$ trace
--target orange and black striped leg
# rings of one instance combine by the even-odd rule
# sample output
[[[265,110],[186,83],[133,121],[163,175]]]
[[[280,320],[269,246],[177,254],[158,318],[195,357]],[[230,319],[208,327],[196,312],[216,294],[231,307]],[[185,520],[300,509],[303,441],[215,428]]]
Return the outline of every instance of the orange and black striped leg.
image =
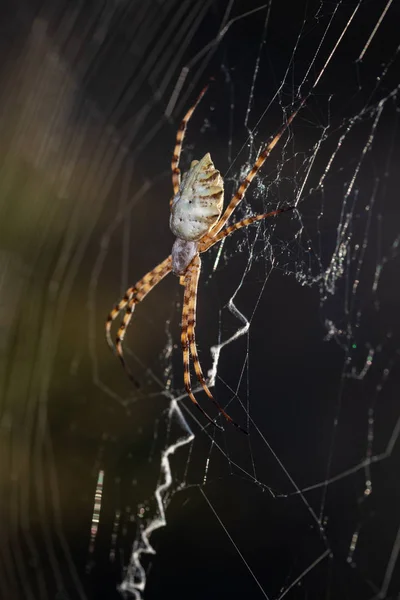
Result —
[[[209,397],[226,420],[232,424],[244,433],[248,435],[248,432],[235,422],[225,411],[213,396],[208,387],[204,376],[202,370],[198,355],[195,337],[196,314],[197,294],[198,283],[200,274],[201,264],[200,257],[197,255],[193,260],[191,264],[192,270],[193,271],[189,285],[190,285],[190,292],[188,302],[188,329],[187,333],[190,346],[190,350],[196,375],[198,380],[208,397]]]
[[[128,377],[131,381],[136,387],[140,387],[140,386],[127,365],[124,357],[122,344],[124,339],[127,328],[130,322],[136,305],[141,300],[137,298],[139,293],[140,293],[140,289],[135,288],[135,292],[133,297],[129,300],[125,315],[119,328],[117,333],[115,347],[115,352],[121,363]]]
[[[106,335],[108,344],[118,357],[122,364],[130,379],[137,385],[136,381],[128,369],[124,359],[122,345],[126,330],[130,322],[136,304],[142,301],[147,294],[172,270],[172,260],[170,256],[148,273],[134,286],[128,289],[124,297],[109,314],[106,324]],[[127,305],[126,313],[117,334],[115,348],[111,339],[111,327],[112,323],[120,312]]]
[[[215,244],[236,231],[242,228],[250,225],[261,220],[279,215],[279,214],[294,210],[295,206],[291,206],[285,208],[279,209],[266,213],[243,219],[243,220],[236,223],[224,229],[218,233],[215,237],[211,238],[207,235],[200,241],[198,249],[199,253],[202,253],[206,251]]]
[[[180,174],[179,163],[182,147],[187,125],[192,115],[206,92],[208,88],[208,85],[203,88],[194,105],[188,110],[180,124],[177,133],[173,156],[171,161],[172,179],[174,195],[178,194],[180,183]],[[171,198],[170,205],[173,203]]]
[[[109,346],[112,351],[115,352],[114,344],[112,340],[111,333],[112,324],[119,314],[127,305],[135,293],[136,287],[132,285],[126,292],[122,300],[117,304],[115,306],[109,314],[106,323],[105,327],[106,333],[106,339]]]
[[[228,206],[219,220],[210,231],[207,237],[210,238],[219,233],[226,223],[235,209],[242,200],[250,184],[282,136],[288,128],[304,104],[306,99],[303,99],[296,111],[293,112],[282,128],[260,154],[254,165],[246,177],[241,183],[236,193],[232,198]]]
[[[191,292],[192,288],[191,283],[192,277],[196,275],[192,263],[188,268],[185,275],[185,287],[182,312],[181,337],[181,341],[183,356],[184,386],[187,393],[190,399],[213,426],[223,431],[223,428],[212,420],[210,416],[205,412],[196,399],[192,391],[191,383],[190,368],[189,340],[188,336],[189,318],[189,309],[191,302]]]

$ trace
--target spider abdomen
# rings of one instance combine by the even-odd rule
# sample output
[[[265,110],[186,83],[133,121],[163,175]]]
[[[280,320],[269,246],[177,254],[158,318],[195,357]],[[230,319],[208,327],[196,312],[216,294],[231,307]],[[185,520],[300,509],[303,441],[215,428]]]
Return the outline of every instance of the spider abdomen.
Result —
[[[215,167],[208,152],[200,161],[193,161],[188,172],[184,174],[179,191],[173,199],[171,208],[170,225],[171,230],[176,237],[188,241],[198,241],[206,234],[219,219],[223,205],[223,178]]]

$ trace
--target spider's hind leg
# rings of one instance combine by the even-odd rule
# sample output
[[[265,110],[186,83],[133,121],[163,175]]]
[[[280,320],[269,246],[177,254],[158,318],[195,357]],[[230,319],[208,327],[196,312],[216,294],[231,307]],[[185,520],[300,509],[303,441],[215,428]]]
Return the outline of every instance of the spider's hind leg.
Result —
[[[281,138],[293,121],[305,103],[306,98],[303,98],[298,107],[289,117],[281,129],[266,146],[259,155],[256,161],[250,171],[242,181],[239,187],[218,222],[214,224],[211,230],[207,236],[207,239],[210,240],[218,234],[226,224],[231,215],[243,199],[250,184]]]
[[[174,196],[179,192],[180,180],[181,182],[179,164],[183,141],[188,123],[192,115],[206,92],[208,88],[208,85],[203,88],[194,104],[187,112],[183,118],[178,129],[176,137],[176,141],[171,163],[172,177]],[[172,205],[172,198],[170,201],[170,205]]]
[[[205,236],[199,245],[199,253],[205,252],[215,244],[236,231],[242,228],[247,227],[259,221],[276,216],[283,213],[294,210],[295,206],[290,206],[283,208],[277,209],[268,213],[265,213],[246,218],[223,229],[213,237],[211,236]]]

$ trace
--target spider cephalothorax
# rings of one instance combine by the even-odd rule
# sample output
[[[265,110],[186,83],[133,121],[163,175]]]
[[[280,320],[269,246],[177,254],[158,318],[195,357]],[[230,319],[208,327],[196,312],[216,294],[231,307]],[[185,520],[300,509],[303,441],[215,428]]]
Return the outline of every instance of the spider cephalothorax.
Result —
[[[214,398],[209,389],[203,374],[198,356],[195,338],[195,326],[197,291],[201,265],[200,255],[228,235],[241,228],[266,218],[291,210],[293,206],[246,218],[230,226],[226,226],[228,220],[244,196],[249,185],[303,104],[304,99],[297,110],[293,112],[280,131],[259,155],[254,165],[242,182],[224,212],[222,214],[224,186],[223,178],[215,167],[208,152],[200,161],[193,161],[188,171],[181,179],[178,165],[187,123],[204,94],[207,88],[204,88],[196,102],[185,115],[177,134],[176,143],[171,165],[174,195],[170,203],[171,208],[170,225],[171,230],[176,237],[171,255],[126,291],[125,295],[109,314],[106,324],[106,335],[109,345],[115,351],[131,379],[135,381],[128,369],[123,356],[122,343],[135,306],[171,271],[180,277],[180,283],[185,287],[182,312],[181,335],[185,389],[189,397],[202,413],[212,424],[221,429],[208,415],[198,403],[192,391],[189,362],[191,354],[196,376],[206,394],[214,403],[220,412],[227,420],[246,433],[226,412]],[[117,334],[115,349],[111,337],[111,324],[124,308],[126,312]]]

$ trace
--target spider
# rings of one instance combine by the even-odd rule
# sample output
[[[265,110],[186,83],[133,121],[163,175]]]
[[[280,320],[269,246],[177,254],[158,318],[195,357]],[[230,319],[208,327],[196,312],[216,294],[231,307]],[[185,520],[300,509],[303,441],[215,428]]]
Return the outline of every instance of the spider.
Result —
[[[180,278],[180,284],[184,286],[181,332],[181,342],[183,354],[183,374],[185,390],[191,400],[207,420],[217,428],[223,430],[204,410],[194,396],[191,385],[190,360],[191,355],[196,376],[206,394],[226,420],[243,432],[249,433],[233,420],[213,396],[207,385],[199,360],[195,338],[195,328],[197,293],[201,264],[200,255],[227,236],[240,229],[261,220],[292,210],[293,206],[277,209],[270,212],[249,217],[226,227],[228,220],[245,195],[246,191],[256,174],[304,104],[304,99],[288,119],[282,128],[260,153],[252,168],[242,182],[222,215],[224,187],[224,181],[219,171],[215,169],[209,152],[199,161],[193,160],[188,171],[181,178],[179,164],[182,146],[188,122],[207,90],[207,85],[201,92],[193,106],[186,113],[177,132],[174,153],[171,161],[173,190],[174,195],[170,202],[170,229],[176,238],[169,256],[141,279],[132,287],[128,288],[123,298],[111,311],[106,322],[106,339],[112,351],[116,353],[129,377],[136,386],[139,386],[125,363],[122,344],[135,307],[171,271]],[[111,337],[112,323],[125,308],[125,314],[117,333],[115,347]]]

